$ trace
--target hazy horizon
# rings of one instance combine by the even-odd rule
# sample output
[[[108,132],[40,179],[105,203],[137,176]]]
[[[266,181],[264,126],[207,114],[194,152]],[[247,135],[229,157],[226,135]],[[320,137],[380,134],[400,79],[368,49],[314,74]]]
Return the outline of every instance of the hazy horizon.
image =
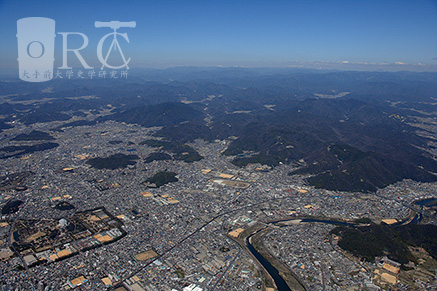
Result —
[[[120,3],[112,1],[94,1],[90,3],[78,0],[73,3],[44,1],[40,2],[22,1],[18,2],[5,0],[0,2],[0,28],[3,38],[3,46],[0,58],[0,69],[17,69],[17,20],[26,17],[47,17],[56,20],[55,57],[55,67],[60,66],[62,37],[58,32],[83,32],[89,39],[89,45],[81,52],[91,66],[98,66],[95,49],[100,38],[112,30],[105,28],[94,28],[94,21],[136,21],[136,28],[121,28],[119,33],[127,33],[130,43],[123,40],[121,45],[125,54],[131,58],[130,68],[167,68],[183,66],[206,67],[299,67],[317,69],[404,71],[437,71],[437,1],[431,1],[276,1],[272,3],[261,1],[210,1],[206,2],[192,1],[177,2],[173,1],[132,1]],[[81,45],[80,40],[72,38],[67,46],[74,48]],[[69,61],[75,66],[76,57],[69,52]]]

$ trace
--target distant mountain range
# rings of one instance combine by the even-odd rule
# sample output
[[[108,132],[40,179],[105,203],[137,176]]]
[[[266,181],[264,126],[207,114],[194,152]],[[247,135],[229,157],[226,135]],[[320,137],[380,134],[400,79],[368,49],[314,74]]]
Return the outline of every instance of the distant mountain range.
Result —
[[[137,105],[127,109],[121,110],[116,110],[117,112],[111,115],[99,118],[98,121],[112,120],[129,123],[135,123],[146,127],[161,126],[173,125],[188,121],[196,121],[202,120],[202,113],[197,111],[190,106],[185,104],[172,102],[166,102],[154,105]]]
[[[101,80],[80,82],[52,81],[44,85],[15,83],[22,87],[13,91],[13,82],[0,82],[0,89],[16,93],[0,106],[0,112],[4,118],[0,122],[1,128],[7,129],[9,121],[16,120],[28,125],[38,122],[65,121],[63,125],[54,129],[70,126],[91,125],[109,120],[138,124],[145,127],[158,126],[163,127],[155,134],[166,140],[182,144],[199,138],[211,141],[217,139],[227,139],[231,142],[223,154],[232,156],[234,165],[244,166],[250,163],[258,163],[276,166],[282,163],[292,163],[296,168],[290,175],[301,174],[308,175],[308,183],[321,188],[350,191],[372,191],[403,179],[410,179],[427,182],[437,181],[437,160],[431,153],[434,146],[433,132],[421,129],[422,135],[413,124],[435,116],[437,111],[437,73],[420,73],[346,72],[273,69],[207,68],[177,68],[165,70],[136,70],[130,80],[109,82]],[[90,119],[89,114],[96,115],[105,111],[105,115]]]

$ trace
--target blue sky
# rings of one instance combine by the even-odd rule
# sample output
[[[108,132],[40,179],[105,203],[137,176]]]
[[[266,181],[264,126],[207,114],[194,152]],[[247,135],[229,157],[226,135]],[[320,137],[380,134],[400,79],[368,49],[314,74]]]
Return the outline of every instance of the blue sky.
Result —
[[[395,63],[422,64],[431,70],[437,70],[437,0],[377,0],[348,0],[252,1],[191,1],[187,0],[171,1],[165,0],[153,1],[19,1],[0,0],[0,33],[2,38],[0,68],[13,68],[17,66],[16,20],[26,17],[48,17],[56,20],[56,32],[81,32],[87,35],[90,41],[83,54],[89,64],[97,65],[96,46],[100,38],[111,30],[94,27],[94,20],[136,21],[138,27],[119,30],[129,34],[130,44],[120,41],[125,55],[131,57],[131,67],[216,66],[276,67],[313,64],[341,64],[345,66],[355,63]],[[60,66],[61,36],[56,35],[56,63]],[[70,46],[78,45],[73,39]],[[76,57],[70,55],[72,63]],[[398,64],[402,67],[410,68],[410,66]]]

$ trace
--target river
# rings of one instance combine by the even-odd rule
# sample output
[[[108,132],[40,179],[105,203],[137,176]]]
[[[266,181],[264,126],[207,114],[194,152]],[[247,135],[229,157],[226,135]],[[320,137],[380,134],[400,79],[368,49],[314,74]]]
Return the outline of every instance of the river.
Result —
[[[246,238],[246,244],[249,250],[262,265],[270,275],[273,279],[279,291],[291,291],[291,290],[276,268],[256,250],[254,246],[250,242],[250,238],[254,235],[260,231],[252,234]],[[300,223],[312,223],[310,222],[342,225],[354,225],[354,223],[350,223],[332,220],[312,219],[300,219]],[[421,222],[423,218],[422,214],[418,213],[408,224],[417,224]],[[422,205],[434,202],[437,200],[435,199],[428,199],[425,201],[420,201],[413,204]],[[296,218],[292,219],[279,220],[270,222],[270,224],[276,225],[281,222],[284,222],[292,220],[296,220]],[[280,225],[280,227],[287,227],[291,225]]]
[[[278,289],[278,291],[291,291],[291,290],[284,280],[275,267],[256,250],[250,242],[250,238],[257,233],[253,233],[255,234],[252,234],[246,238],[246,244],[249,250],[256,258],[262,265],[271,276],[273,279]]]
[[[437,199],[435,198],[429,198],[427,199],[421,200],[414,202],[415,205],[422,206],[436,206],[437,202]]]
[[[273,279],[279,291],[291,291],[291,290],[281,275],[280,275],[278,270],[266,259],[260,254],[250,242],[250,238],[259,232],[258,230],[257,232],[252,234],[246,238],[246,245],[249,250],[267,271]],[[350,223],[343,222],[337,221],[328,220],[310,219],[301,219],[299,223],[306,223],[311,222],[331,224],[342,225],[353,225]],[[279,220],[271,222],[271,224],[275,224],[292,220],[296,219],[287,219],[285,220]],[[290,225],[283,225],[279,227],[287,227]]]

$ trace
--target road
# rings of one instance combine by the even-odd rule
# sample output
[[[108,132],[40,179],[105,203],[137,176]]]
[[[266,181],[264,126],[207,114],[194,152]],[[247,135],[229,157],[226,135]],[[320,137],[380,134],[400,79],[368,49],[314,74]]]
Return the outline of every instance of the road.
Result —
[[[201,230],[216,220],[220,218],[225,215],[240,211],[244,209],[248,208],[268,202],[270,202],[273,200],[281,200],[290,198],[290,196],[285,197],[275,198],[271,199],[267,199],[257,203],[251,204],[246,205],[233,210],[229,210],[220,214],[219,214],[212,218],[201,226],[196,229],[190,234],[182,239],[171,247],[169,248],[161,254],[156,257],[148,263],[142,266],[135,271],[131,273],[128,277],[120,280],[120,283],[110,289],[114,290],[119,287],[122,283],[136,275],[147,267],[154,262],[169,253],[174,249],[182,244],[187,240],[196,234]]]

